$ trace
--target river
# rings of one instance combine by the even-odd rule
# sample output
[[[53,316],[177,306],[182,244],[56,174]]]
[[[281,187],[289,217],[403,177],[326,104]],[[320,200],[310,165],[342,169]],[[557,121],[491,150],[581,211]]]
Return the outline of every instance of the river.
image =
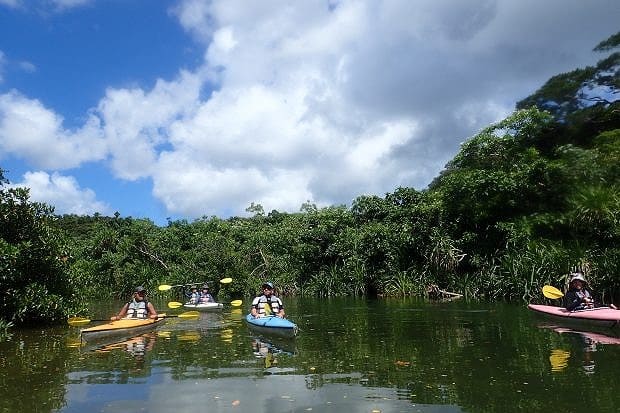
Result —
[[[286,299],[288,318],[297,323],[301,331],[294,340],[254,336],[241,319],[248,307],[224,309],[221,313],[203,313],[198,320],[170,319],[155,331],[118,342],[86,346],[79,342],[79,328],[66,326],[43,329],[16,330],[8,341],[0,342],[0,406],[3,412],[270,412],[501,412],[617,412],[620,408],[620,340],[614,331],[580,332],[546,323],[518,304],[469,302],[464,300],[433,302],[411,299]],[[100,303],[92,317],[108,317],[121,303]],[[156,303],[159,310],[166,304]],[[168,309],[169,314],[182,312]]]

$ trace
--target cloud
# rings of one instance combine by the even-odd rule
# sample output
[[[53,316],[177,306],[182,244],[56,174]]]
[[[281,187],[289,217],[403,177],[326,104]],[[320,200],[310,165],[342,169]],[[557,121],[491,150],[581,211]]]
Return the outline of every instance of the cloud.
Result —
[[[168,130],[172,122],[192,111],[197,104],[202,85],[200,75],[182,71],[175,81],[158,80],[152,90],[146,92],[141,89],[108,89],[105,97],[101,100],[96,112],[103,124],[103,132],[111,155],[111,168],[118,177],[129,180],[133,180],[152,175],[157,167],[156,160],[158,151],[168,143]]]
[[[0,158],[9,154],[24,159],[31,165],[37,168],[56,169],[64,169],[80,166],[83,162],[102,160],[106,154],[106,143],[103,138],[100,122],[97,116],[90,114],[82,127],[76,130],[67,130],[62,127],[63,118],[46,108],[37,100],[29,99],[14,91],[0,95]]]
[[[4,82],[3,81],[3,75],[4,67],[6,64],[6,59],[3,52],[0,49],[0,83]]]
[[[159,79],[151,89],[109,87],[80,130],[65,130],[61,115],[14,91],[0,96],[0,155],[8,153],[26,159],[37,168],[58,169],[76,167],[85,162],[104,161],[116,177],[127,180],[152,179],[154,195],[170,213],[191,217],[206,215],[242,215],[251,202],[261,203],[266,210],[296,211],[306,200],[322,205],[347,204],[360,194],[384,194],[402,186],[423,189],[458,151],[460,143],[512,111],[516,102],[532,93],[551,76],[590,64],[597,58],[590,52],[593,46],[617,30],[617,14],[609,13],[609,1],[522,0],[518,1],[473,0],[457,4],[432,0],[307,2],[267,1],[258,2],[185,0],[171,10],[171,16],[204,47],[204,64],[192,71],[181,70],[174,79]]]
[[[36,67],[33,63],[26,61],[22,61],[18,63],[18,65],[22,71],[29,73],[33,73],[36,72],[37,68]]]
[[[52,4],[56,10],[65,10],[83,6],[94,2],[96,0],[51,0]]]
[[[81,189],[75,178],[71,176],[63,176],[57,173],[49,174],[42,171],[25,173],[22,182],[9,185],[9,187],[26,187],[30,189],[30,199],[33,201],[47,203],[54,206],[56,214],[65,214],[92,215],[96,213],[107,215],[111,213],[111,208],[104,203],[96,200],[95,194],[91,189]]]
[[[36,7],[34,8],[46,7],[50,4],[54,10],[58,11],[62,11],[77,7],[83,6],[94,2],[96,0],[48,0],[39,2],[40,4],[28,2],[25,0],[0,0],[0,6],[3,5],[12,8],[16,9],[20,8],[25,10],[30,7]]]
[[[18,0],[0,0],[0,5],[3,5],[12,8],[16,8],[20,5],[20,1]]]

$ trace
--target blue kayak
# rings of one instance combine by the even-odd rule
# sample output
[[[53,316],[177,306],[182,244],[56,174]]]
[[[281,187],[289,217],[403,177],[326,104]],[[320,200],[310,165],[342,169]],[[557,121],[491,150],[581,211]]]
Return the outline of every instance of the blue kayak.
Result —
[[[246,321],[248,325],[252,330],[262,334],[290,338],[297,336],[298,329],[297,325],[289,320],[274,316],[255,318],[249,313],[246,317]]]

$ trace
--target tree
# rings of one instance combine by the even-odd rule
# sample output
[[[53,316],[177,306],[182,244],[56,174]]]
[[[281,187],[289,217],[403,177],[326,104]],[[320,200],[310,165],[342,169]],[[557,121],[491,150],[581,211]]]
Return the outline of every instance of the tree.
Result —
[[[28,188],[5,188],[8,182],[0,168],[0,279],[3,290],[0,296],[0,319],[17,324],[28,324],[42,322],[50,323],[63,321],[75,308],[75,289],[68,274],[67,263],[69,254],[64,237],[53,225],[54,217],[52,207],[42,203],[30,202]]]

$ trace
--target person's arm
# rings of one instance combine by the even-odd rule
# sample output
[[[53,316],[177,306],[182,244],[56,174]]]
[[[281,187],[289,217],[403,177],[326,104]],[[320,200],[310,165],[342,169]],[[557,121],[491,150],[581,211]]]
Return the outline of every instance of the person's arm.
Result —
[[[252,303],[251,314],[254,318],[258,318],[260,316],[258,310],[259,297],[258,297],[254,299]]]
[[[565,308],[569,311],[573,311],[575,310],[583,304],[585,303],[585,299],[583,299],[574,291],[568,291],[565,297]]]
[[[279,310],[277,316],[281,318],[283,318],[285,317],[284,306],[282,300],[278,298]]]
[[[158,314],[153,305],[150,301],[147,305],[148,315],[149,313],[149,318],[154,319],[158,318]]]
[[[121,309],[117,315],[111,317],[111,320],[116,321],[114,320],[119,320],[126,316],[129,304],[130,303],[126,303]]]

